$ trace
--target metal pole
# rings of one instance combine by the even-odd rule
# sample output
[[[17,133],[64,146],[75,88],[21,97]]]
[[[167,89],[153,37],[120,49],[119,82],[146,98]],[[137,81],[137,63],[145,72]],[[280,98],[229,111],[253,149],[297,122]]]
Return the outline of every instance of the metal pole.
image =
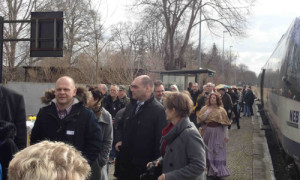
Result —
[[[57,38],[56,40],[57,32],[57,20],[55,17],[54,22],[54,30],[52,31],[54,31],[53,35],[54,34],[53,39],[54,43],[53,41],[54,45],[53,47],[54,49],[57,48]]]
[[[199,14],[200,14],[199,29],[199,47],[198,62],[198,69],[202,68],[201,67],[201,19],[202,21],[201,12],[202,0],[200,2],[200,9]],[[200,85],[201,82],[200,81],[200,73],[198,73],[197,76],[197,82],[200,88],[201,83]]]
[[[35,48],[38,48],[39,46],[38,41],[38,39],[39,35],[38,37],[39,31],[38,33],[39,27],[39,21],[37,18],[36,20],[35,29],[36,27],[35,32],[36,32],[35,35]]]
[[[227,31],[223,31],[223,45],[222,58],[222,77],[223,81],[225,81],[224,72],[224,66],[225,62],[224,53],[224,43],[225,39],[224,41],[225,37],[224,39],[224,33],[228,32]],[[226,82],[221,82],[224,83]]]
[[[1,15],[0,18],[0,84],[2,84],[2,79],[3,63],[3,42],[4,36],[3,38],[4,23],[4,19]]]
[[[231,50],[232,46],[230,46],[230,67],[231,65],[232,60],[231,57]]]

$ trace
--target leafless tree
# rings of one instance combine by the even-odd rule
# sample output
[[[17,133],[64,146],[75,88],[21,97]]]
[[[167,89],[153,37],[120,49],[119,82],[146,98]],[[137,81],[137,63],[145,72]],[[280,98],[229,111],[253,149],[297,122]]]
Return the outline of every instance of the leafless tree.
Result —
[[[45,11],[49,11],[53,10],[58,11],[64,11],[64,56],[68,58],[70,66],[76,63],[76,56],[82,53],[83,49],[87,48],[89,39],[90,41],[90,36],[91,30],[90,25],[92,24],[90,10],[89,6],[90,0],[47,0],[46,6],[39,10]]]
[[[161,22],[165,29],[164,46],[164,64],[166,69],[180,69],[186,65],[183,57],[190,40],[192,28],[199,24],[196,17],[201,11],[202,17],[202,22],[206,22],[208,28],[213,34],[218,34],[220,27],[227,30],[231,35],[240,36],[244,36],[247,20],[247,15],[249,15],[252,6],[255,0],[245,0],[241,1],[235,0],[171,0],[136,0],[136,6],[143,7],[141,12],[148,14],[143,17],[148,18],[154,17]],[[174,40],[180,36],[184,37],[180,43],[178,50],[174,47],[179,44]]]
[[[25,62],[29,55],[29,42],[24,42],[10,41],[4,43],[4,51],[3,53],[4,65],[8,66],[6,76],[7,80],[13,80],[16,69]],[[0,2],[0,15],[4,17],[4,20],[29,20],[32,10],[43,5],[43,2],[36,0],[4,0]],[[4,28],[4,39],[15,39],[28,38],[28,32],[29,24],[24,22],[18,23],[5,23]]]

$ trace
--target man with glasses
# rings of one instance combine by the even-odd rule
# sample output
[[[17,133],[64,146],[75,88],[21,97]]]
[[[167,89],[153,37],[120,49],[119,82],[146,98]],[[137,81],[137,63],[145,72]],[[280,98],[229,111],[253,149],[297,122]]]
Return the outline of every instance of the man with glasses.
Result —
[[[103,107],[111,114],[113,123],[113,138],[112,149],[109,156],[109,163],[113,163],[115,158],[115,154],[116,154],[114,146],[116,143],[115,138],[116,134],[116,130],[115,117],[116,113],[125,106],[123,100],[118,97],[119,91],[119,86],[115,85],[111,85],[110,89],[109,94],[107,97],[105,106]]]

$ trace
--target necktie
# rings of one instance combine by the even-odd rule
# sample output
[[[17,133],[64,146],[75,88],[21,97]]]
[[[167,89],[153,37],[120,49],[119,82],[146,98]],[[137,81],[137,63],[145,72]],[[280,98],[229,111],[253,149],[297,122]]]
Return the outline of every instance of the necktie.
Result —
[[[138,103],[135,111],[135,114],[138,112],[142,104],[143,103]]]

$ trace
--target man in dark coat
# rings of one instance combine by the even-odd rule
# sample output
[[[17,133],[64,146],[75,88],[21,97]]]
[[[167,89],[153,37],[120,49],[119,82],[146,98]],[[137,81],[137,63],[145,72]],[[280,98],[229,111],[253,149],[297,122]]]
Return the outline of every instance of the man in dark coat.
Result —
[[[16,127],[17,133],[15,138],[14,141],[19,149],[20,150],[26,147],[27,143],[27,139],[26,120],[26,116],[25,109],[24,100],[23,96],[14,91],[7,88],[1,85],[0,86],[0,120],[7,121],[13,123]]]
[[[7,179],[7,171],[8,165],[13,156],[17,151],[22,149],[26,147],[27,143],[26,119],[24,100],[23,96],[12,90],[0,85],[0,162],[2,166],[3,174],[1,177],[5,180]]]
[[[231,117],[231,113],[233,105],[231,97],[227,92],[226,94],[226,90],[224,88],[220,88],[219,91],[219,92],[221,95],[221,97],[224,108],[226,110],[229,120]]]
[[[113,128],[113,140],[112,147],[111,151],[109,155],[109,161],[112,162],[114,161],[115,155],[116,154],[115,149],[114,147],[116,143],[115,139],[116,133],[115,116],[117,112],[121,109],[125,107],[125,104],[122,99],[118,97],[119,91],[119,86],[115,85],[111,85],[110,88],[110,92],[106,99],[105,108],[111,115],[112,116]]]
[[[130,98],[128,97],[127,96],[127,91],[125,86],[124,85],[120,85],[119,87],[119,91],[118,96],[122,101],[123,99],[123,103],[126,105],[130,102]]]
[[[153,83],[149,77],[150,76],[143,75],[136,78],[131,84],[132,98],[136,100],[127,105],[121,121],[118,127],[116,141],[117,139],[116,150],[120,152],[121,165],[120,170],[119,179],[134,180],[140,179],[140,175],[146,172],[146,164],[156,159],[161,156],[159,149],[162,129],[167,125],[166,117],[164,107],[154,98],[153,91]]]
[[[198,83],[193,83],[191,94],[192,99],[195,107],[196,103],[198,97],[201,93],[201,91],[199,89]]]
[[[31,144],[34,144],[44,140],[57,141],[61,141],[73,145],[77,150],[81,151],[83,155],[88,161],[90,165],[95,161],[97,157],[101,150],[101,131],[99,126],[97,122],[97,118],[92,111],[84,106],[82,102],[79,102],[77,98],[73,97],[76,95],[76,90],[74,81],[71,77],[65,76],[58,79],[56,83],[55,90],[55,98],[48,106],[41,108],[38,114],[33,128],[31,134]]]
[[[233,106],[232,107],[232,111],[234,114],[235,115],[234,120],[236,122],[238,130],[239,129],[240,129],[239,119],[240,115],[238,111],[238,110],[237,106],[239,97],[237,92],[236,88],[231,89],[230,87],[228,90],[228,94],[230,95],[232,102]],[[231,126],[231,125],[229,125],[228,127],[230,130]]]
[[[247,88],[246,91],[245,95],[243,99],[244,105],[244,115],[242,116],[246,116],[247,115],[248,117],[252,115],[253,115],[251,111],[251,106],[253,105],[255,97],[253,93],[250,88]]]

